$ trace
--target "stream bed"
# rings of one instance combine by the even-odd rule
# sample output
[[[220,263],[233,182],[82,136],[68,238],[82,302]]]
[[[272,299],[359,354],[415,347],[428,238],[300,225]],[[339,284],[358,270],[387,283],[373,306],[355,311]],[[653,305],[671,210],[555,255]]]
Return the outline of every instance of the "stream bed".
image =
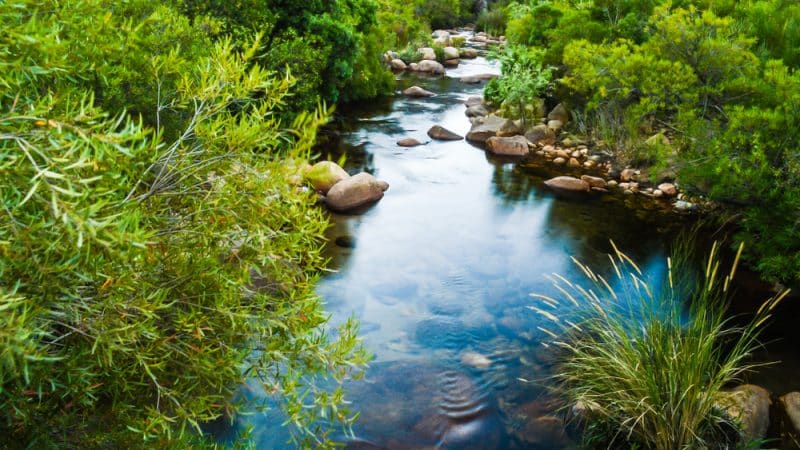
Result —
[[[469,96],[482,94],[483,85],[468,85],[457,80],[461,76],[500,72],[496,64],[480,56],[435,79],[406,73],[397,77],[398,93],[393,99],[340,112],[337,136],[327,140],[332,160],[346,152],[348,172],[368,171],[391,185],[384,198],[372,207],[351,215],[333,214],[327,250],[332,272],[321,279],[318,288],[335,325],[352,316],[360,320],[362,341],[374,356],[364,380],[346,384],[352,410],[361,412],[352,437],[341,437],[346,449],[557,449],[574,447],[577,441],[554,408],[542,381],[551,373],[552,353],[541,343],[548,337],[538,329],[546,320],[527,307],[535,303],[530,293],[557,295],[546,275],[557,273],[574,280],[582,277],[571,256],[605,274],[612,240],[650,275],[659,276],[665,272],[667,245],[681,226],[671,217],[625,207],[623,196],[600,196],[575,201],[556,197],[542,186],[548,170],[496,159],[466,141],[433,141],[415,148],[398,148],[396,140],[407,137],[429,142],[426,132],[435,123],[464,136],[470,127],[463,103]],[[257,448],[290,448],[276,412],[247,418]],[[415,84],[436,93],[433,98],[404,98],[398,91]]]

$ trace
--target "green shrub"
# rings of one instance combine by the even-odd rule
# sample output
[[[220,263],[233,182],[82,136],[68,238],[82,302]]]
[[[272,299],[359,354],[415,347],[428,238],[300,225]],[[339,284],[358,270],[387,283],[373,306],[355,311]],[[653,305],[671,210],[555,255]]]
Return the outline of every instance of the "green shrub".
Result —
[[[152,33],[170,37],[188,23],[175,16],[150,28],[150,12],[142,25],[109,12],[103,0],[68,3],[31,0],[26,6],[0,4],[0,145],[0,194],[5,218],[0,223],[0,404],[0,445],[36,448],[188,448],[202,422],[238,413],[233,393],[247,380],[255,380],[280,400],[303,437],[324,441],[326,434],[317,420],[321,414],[346,425],[352,420],[342,403],[341,390],[326,392],[317,379],[329,375],[340,381],[364,362],[352,322],[342,326],[334,340],[325,333],[326,316],[312,286],[324,262],[320,252],[326,221],[312,197],[288,184],[296,163],[308,157],[318,127],[328,118],[329,110],[297,114],[293,124],[282,123],[276,116],[291,100],[292,78],[275,77],[254,62],[261,42],[235,46],[226,39],[208,49],[206,55],[182,55],[174,42],[153,55],[132,45],[123,56],[111,51],[122,42],[156,42]],[[163,122],[155,115],[156,132],[121,110],[107,113],[93,91],[94,74],[136,80],[152,76],[154,89],[131,92],[138,104],[163,106],[185,121]],[[159,7],[157,12],[162,19],[176,13]],[[150,72],[133,74],[138,67],[153,68]]]
[[[539,98],[546,94],[552,87],[552,68],[542,66],[540,52],[520,46],[507,46],[500,56],[502,76],[487,83],[484,92],[485,99],[499,104],[503,103],[511,106],[513,116],[529,123],[536,118],[533,114],[537,108],[530,109],[530,106],[536,104]]]
[[[727,295],[741,252],[741,247],[728,275],[723,277],[715,243],[703,272],[695,280],[692,268],[682,258],[668,260],[669,271],[659,285],[650,283],[632,260],[615,248],[616,254],[610,257],[614,269],[608,279],[575,261],[587,278],[579,282],[557,277],[553,282],[564,297],[557,300],[540,294],[541,306],[532,308],[551,321],[557,330],[551,343],[561,351],[552,387],[568,406],[579,405],[587,424],[587,439],[603,442],[614,448],[626,446],[667,450],[681,448],[729,448],[731,443],[726,442],[724,428],[736,425],[716,404],[722,389],[737,381],[750,368],[749,357],[758,344],[757,339],[761,327],[786,292],[765,302],[748,324],[737,327],[726,317]]]

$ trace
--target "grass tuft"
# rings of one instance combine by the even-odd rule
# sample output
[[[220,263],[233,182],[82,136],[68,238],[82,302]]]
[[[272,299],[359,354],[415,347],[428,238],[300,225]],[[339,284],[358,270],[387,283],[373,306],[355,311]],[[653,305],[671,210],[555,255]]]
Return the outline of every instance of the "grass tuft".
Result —
[[[550,278],[556,288],[570,303],[562,307],[570,310],[547,312],[562,303],[545,296],[532,295],[544,305],[533,309],[553,323],[547,333],[557,335],[550,344],[560,349],[561,355],[551,386],[565,403],[583,411],[581,416],[586,422],[586,439],[616,448],[624,445],[656,449],[711,448],[725,445],[725,430],[735,427],[715,403],[723,388],[740,381],[744,374],[756,366],[749,359],[758,342],[759,331],[787,292],[768,299],[745,326],[735,325],[726,314],[728,290],[741,254],[741,247],[726,277],[720,277],[719,245],[713,246],[703,270],[690,271],[688,252],[680,251],[668,261],[668,271],[664,280],[656,284],[649,283],[638,266],[612,243],[614,254],[610,255],[613,271],[609,281],[575,260],[584,275],[580,282],[555,275]]]

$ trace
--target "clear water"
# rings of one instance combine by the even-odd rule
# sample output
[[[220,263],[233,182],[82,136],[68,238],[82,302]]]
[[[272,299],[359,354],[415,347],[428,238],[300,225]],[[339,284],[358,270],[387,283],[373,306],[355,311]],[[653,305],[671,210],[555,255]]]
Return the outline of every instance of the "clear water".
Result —
[[[573,445],[541,382],[551,372],[551,352],[540,344],[547,337],[536,328],[547,321],[526,307],[534,303],[529,293],[556,294],[545,274],[557,273],[576,280],[581,275],[570,259],[572,255],[603,273],[611,239],[651,274],[663,273],[670,220],[644,207],[630,209],[623,204],[633,199],[609,196],[578,200],[559,199],[543,188],[542,181],[549,176],[545,168],[494,159],[465,141],[433,142],[414,148],[399,148],[395,141],[406,136],[428,141],[426,130],[436,123],[464,136],[470,127],[463,102],[469,95],[480,95],[483,87],[459,83],[456,76],[498,72],[497,66],[480,57],[448,72],[448,78],[399,77],[398,91],[415,83],[438,94],[433,98],[409,99],[398,94],[392,101],[342,113],[339,137],[329,140],[327,149],[334,157],[346,150],[348,158],[346,167],[352,174],[365,169],[391,185],[381,202],[354,215],[333,215],[328,248],[333,273],[325,276],[317,286],[335,325],[352,315],[360,320],[364,345],[375,355],[364,381],[348,383],[349,400],[361,416],[354,430],[357,438],[343,438],[346,448],[420,449],[424,448],[465,449],[566,448]],[[274,413],[240,419],[253,426],[253,438],[258,448],[290,448],[278,414]]]

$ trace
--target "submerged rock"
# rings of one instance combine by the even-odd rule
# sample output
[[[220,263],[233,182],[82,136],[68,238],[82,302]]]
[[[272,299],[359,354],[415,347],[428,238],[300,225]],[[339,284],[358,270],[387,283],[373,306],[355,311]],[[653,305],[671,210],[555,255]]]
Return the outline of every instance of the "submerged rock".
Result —
[[[486,142],[487,147],[490,152],[498,155],[513,156],[526,156],[529,152],[528,141],[524,136],[503,137],[495,136],[488,139]]]
[[[560,192],[576,193],[581,192],[589,192],[591,187],[589,183],[580,179],[568,176],[559,176],[543,182],[546,186],[555,191]]]
[[[429,129],[427,133],[432,139],[443,140],[459,140],[463,139],[463,136],[457,134],[438,125],[434,125]]]
[[[416,146],[423,145],[423,143],[413,138],[404,138],[397,141],[397,145],[403,147],[412,147]]]
[[[372,175],[363,172],[356,175],[340,181],[333,186],[328,192],[325,201],[329,208],[335,211],[344,212],[380,200],[389,186],[386,182],[375,179]]]
[[[349,174],[345,170],[335,163],[330,161],[322,161],[313,165],[305,174],[305,178],[312,186],[315,190],[326,195],[333,186],[342,180],[349,178]]]
[[[436,95],[432,92],[415,85],[408,88],[402,91],[403,94],[410,97],[428,97]]]

